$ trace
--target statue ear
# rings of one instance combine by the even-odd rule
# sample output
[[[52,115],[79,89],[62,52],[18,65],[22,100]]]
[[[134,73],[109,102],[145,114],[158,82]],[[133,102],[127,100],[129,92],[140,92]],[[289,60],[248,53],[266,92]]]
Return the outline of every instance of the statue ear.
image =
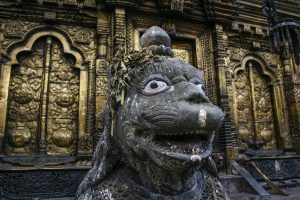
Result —
[[[76,199],[85,199],[84,197],[89,195],[91,191],[87,190],[94,187],[108,175],[115,167],[120,161],[119,152],[118,148],[112,136],[111,131],[111,116],[110,112],[109,101],[106,106],[105,113],[105,125],[103,133],[101,139],[98,143],[95,151],[93,157],[92,163],[92,167],[86,175],[79,187],[76,195]]]

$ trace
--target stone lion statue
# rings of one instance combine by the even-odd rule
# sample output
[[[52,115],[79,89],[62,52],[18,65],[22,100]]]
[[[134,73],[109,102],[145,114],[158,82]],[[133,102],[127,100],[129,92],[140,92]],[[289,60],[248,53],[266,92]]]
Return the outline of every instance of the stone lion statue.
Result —
[[[81,200],[140,200],[144,199],[163,200],[204,200],[229,199],[218,181],[216,167],[211,158],[213,137],[224,119],[223,112],[216,106],[211,103],[205,94],[202,72],[184,61],[173,58],[173,52],[171,48],[171,41],[167,33],[159,27],[150,27],[141,38],[142,50],[126,54],[122,51],[118,52],[112,61],[109,72],[109,94],[105,112],[105,127],[102,137],[97,146],[93,160],[93,166],[80,185],[77,192],[76,199]]]

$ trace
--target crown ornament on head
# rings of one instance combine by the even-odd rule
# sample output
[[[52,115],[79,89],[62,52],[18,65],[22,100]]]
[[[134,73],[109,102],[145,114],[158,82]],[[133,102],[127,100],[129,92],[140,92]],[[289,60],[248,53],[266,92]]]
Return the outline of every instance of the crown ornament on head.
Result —
[[[109,85],[110,94],[112,98],[113,107],[119,104],[123,105],[124,103],[126,87],[132,87],[130,74],[135,70],[143,70],[147,65],[147,63],[160,59],[161,56],[173,57],[174,55],[173,51],[171,48],[171,40],[168,34],[161,28],[156,26],[152,26],[142,35],[140,43],[142,48],[138,51],[133,51],[126,54],[124,49],[119,50],[112,60],[109,71],[109,79],[110,87]]]

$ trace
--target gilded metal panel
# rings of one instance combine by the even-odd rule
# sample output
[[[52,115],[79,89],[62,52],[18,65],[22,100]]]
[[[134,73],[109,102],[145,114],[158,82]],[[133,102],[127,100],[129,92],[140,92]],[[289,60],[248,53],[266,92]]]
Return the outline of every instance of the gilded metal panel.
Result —
[[[13,67],[11,71],[11,76],[9,86],[8,109],[6,136],[6,152],[9,154],[17,154],[21,153],[30,155],[35,154],[36,150],[37,140],[38,124],[42,83],[44,48],[44,41],[38,41],[34,46],[31,54],[22,54],[19,58],[20,62],[19,66]]]
[[[46,153],[49,155],[74,155],[76,152],[76,141],[78,133],[78,111],[79,81],[79,70],[73,67],[75,63],[75,59],[71,56],[64,55],[61,43],[53,37],[44,37],[36,42],[31,53],[22,53],[19,57],[19,65],[12,68],[9,90],[9,100],[6,137],[6,152],[11,155],[18,154],[34,155],[38,153]]]
[[[268,82],[267,78],[263,77],[262,71],[256,63],[248,62],[245,70],[239,70],[236,75],[234,80],[236,104],[235,105],[235,120],[236,120],[240,138],[242,142],[242,146],[246,147],[257,144],[262,146],[265,148],[277,148],[276,133],[274,121],[275,118],[274,113],[272,94],[272,89]]]
[[[62,155],[60,154],[74,155],[76,152],[76,142],[78,133],[78,129],[79,87],[79,79],[80,77],[78,69],[73,68],[75,61],[73,57],[64,55],[63,53],[61,44],[57,40],[53,40],[51,52],[51,65],[49,73],[49,81],[47,121],[47,154],[55,154]]]
[[[174,57],[185,61],[193,65],[195,63],[193,63],[195,52],[193,52],[193,43],[190,41],[178,41],[174,40],[172,43],[172,49],[174,52]]]

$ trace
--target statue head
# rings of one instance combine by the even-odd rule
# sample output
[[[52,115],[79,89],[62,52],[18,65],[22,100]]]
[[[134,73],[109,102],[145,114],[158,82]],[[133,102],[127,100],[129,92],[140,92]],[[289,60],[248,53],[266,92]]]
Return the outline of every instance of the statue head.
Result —
[[[170,39],[166,32],[158,27],[151,27],[141,38],[142,50],[126,54],[122,51],[118,52],[112,61],[109,74],[110,84],[109,88],[110,92],[106,108],[105,130],[94,155],[93,168],[80,186],[79,193],[87,189],[89,184],[97,183],[111,172],[113,168],[121,164],[128,166],[143,174],[149,167],[172,172],[183,172],[205,165],[212,152],[212,141],[216,132],[221,125],[224,116],[222,111],[216,106],[212,104],[206,95],[202,71],[183,61],[173,58],[173,52],[170,47],[171,43]]]

